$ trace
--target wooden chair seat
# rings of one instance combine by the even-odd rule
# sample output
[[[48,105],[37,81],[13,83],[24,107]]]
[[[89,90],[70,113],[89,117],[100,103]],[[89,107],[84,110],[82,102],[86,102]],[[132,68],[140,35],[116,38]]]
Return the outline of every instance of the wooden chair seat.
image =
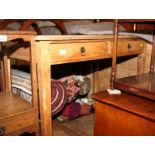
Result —
[[[30,132],[34,132],[35,130],[35,121],[34,123],[35,117],[33,108],[31,104],[25,101],[21,98],[15,95],[10,92],[0,92],[0,132],[1,130],[0,134],[3,135],[19,135],[23,133],[28,131]]]

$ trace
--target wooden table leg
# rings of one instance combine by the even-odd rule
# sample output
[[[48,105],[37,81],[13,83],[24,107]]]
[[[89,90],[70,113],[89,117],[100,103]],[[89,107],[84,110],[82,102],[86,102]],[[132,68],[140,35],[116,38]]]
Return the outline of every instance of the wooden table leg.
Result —
[[[31,75],[31,79],[32,83],[31,81],[32,93],[32,102],[35,112],[35,131],[36,135],[40,135],[39,126],[39,120],[38,116],[39,118],[38,111],[38,102],[39,104],[38,97],[37,81],[37,68],[36,53],[36,49],[34,37],[32,37],[31,40],[31,44],[30,48],[31,46],[30,51],[31,49],[30,55],[31,59],[30,63]]]
[[[53,135],[52,134],[52,127],[51,110],[51,77],[50,72],[51,74],[50,63],[50,59],[47,47],[49,47],[41,42],[39,43],[35,43],[37,44],[38,62],[37,61],[38,67],[38,75],[39,93],[40,109],[41,127],[41,134],[45,136]]]

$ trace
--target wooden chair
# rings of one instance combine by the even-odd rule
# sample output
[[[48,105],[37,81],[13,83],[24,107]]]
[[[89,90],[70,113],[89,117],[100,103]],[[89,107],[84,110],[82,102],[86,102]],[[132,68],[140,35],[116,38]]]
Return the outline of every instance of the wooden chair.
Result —
[[[3,84],[4,89],[0,94],[0,135],[21,135],[22,133],[29,132],[35,132],[36,135],[39,135],[39,131],[38,110],[38,98],[37,87],[36,66],[35,47],[35,43],[34,38],[36,33],[32,31],[21,31],[23,32],[15,31],[0,31],[1,40],[0,40],[2,47],[2,58],[1,62],[2,72],[2,77],[4,84]],[[11,68],[10,63],[10,59],[11,57],[15,58],[20,59],[18,56],[18,52],[23,52],[21,51],[24,50],[29,50],[30,60],[31,79],[32,97],[32,104],[29,103],[18,96],[14,95],[11,91],[11,77],[10,72]],[[25,47],[21,47],[11,53],[7,46],[7,42],[11,41],[15,41],[17,39],[22,39],[23,41],[28,43],[28,47],[25,49]]]

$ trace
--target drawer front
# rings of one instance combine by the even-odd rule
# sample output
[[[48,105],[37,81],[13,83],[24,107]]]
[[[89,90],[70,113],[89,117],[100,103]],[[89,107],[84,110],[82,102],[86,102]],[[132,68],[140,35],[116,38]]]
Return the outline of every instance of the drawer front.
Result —
[[[3,119],[1,122],[0,120],[0,135],[19,135],[27,131],[27,129],[31,130],[29,131],[34,130],[34,119],[33,115],[26,115],[28,116],[20,117],[19,116],[16,118],[7,119],[9,118],[5,119],[7,120]]]
[[[107,43],[102,41],[102,42],[77,43],[58,44],[51,44],[48,49],[51,54],[51,60],[53,64],[62,63],[81,61],[97,59],[110,57],[111,55],[111,54],[107,48]]]
[[[134,41],[124,41],[118,42],[118,56],[121,55],[119,56],[124,55],[130,55],[139,54],[143,52],[145,48],[144,49],[145,45],[145,42],[143,41],[138,41],[134,40],[136,41],[132,40]]]

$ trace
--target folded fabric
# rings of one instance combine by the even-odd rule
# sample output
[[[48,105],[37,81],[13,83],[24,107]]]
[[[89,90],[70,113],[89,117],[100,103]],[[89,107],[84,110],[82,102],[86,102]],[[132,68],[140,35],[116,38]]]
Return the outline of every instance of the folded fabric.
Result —
[[[80,76],[75,76],[75,79],[79,81],[80,83],[80,88],[79,95],[84,95],[88,94],[89,90],[90,92],[90,86],[91,88],[90,84],[91,86],[90,79],[88,77]]]
[[[66,88],[67,94],[67,103],[70,103],[76,99],[79,93],[80,89],[80,82],[76,81],[74,77],[69,78],[68,80],[64,81],[64,84]]]
[[[91,86],[90,82],[90,78],[83,76],[77,75],[73,75],[71,76],[66,77],[59,79],[65,84],[67,91],[67,103],[70,103],[76,99],[77,99],[78,95],[85,95],[89,93],[91,87],[90,84]]]
[[[22,71],[12,69],[12,87],[13,93],[18,95],[25,100],[31,103],[32,103],[32,98],[31,85],[30,74]],[[58,113],[63,109],[66,103],[67,97],[66,89],[63,83],[63,82],[55,80],[51,80],[52,84],[51,85],[51,109],[52,115],[56,115]]]
[[[80,116],[86,115],[90,113],[92,109],[92,105],[90,105],[83,103],[82,104],[78,102],[77,101],[78,100],[71,102],[72,103],[66,105],[62,113],[59,117],[56,118],[61,121],[66,121],[72,119],[74,119]]]
[[[23,99],[30,103],[32,102],[32,95],[31,95],[24,91],[15,87],[12,87],[12,92],[17,95],[19,96]]]
[[[29,94],[32,94],[31,89],[31,81],[30,77],[31,78],[29,73],[24,72],[19,70],[13,69],[11,70],[12,80],[12,87],[17,88]]]
[[[84,115],[89,114],[91,111],[92,107],[93,107],[91,103],[89,103],[88,98],[78,98],[78,100],[77,98],[75,102],[78,102],[81,106],[80,114],[81,116]]]
[[[64,107],[66,103],[67,97],[66,89],[64,85],[61,81],[59,81],[53,80],[55,81],[50,81],[52,82],[51,87],[52,85],[51,90],[51,105],[52,115],[54,115],[60,112]]]
[[[63,121],[75,118],[79,116],[80,114],[81,109],[81,105],[77,102],[71,102],[70,104],[66,105],[64,109],[62,114],[58,117],[58,120]]]

